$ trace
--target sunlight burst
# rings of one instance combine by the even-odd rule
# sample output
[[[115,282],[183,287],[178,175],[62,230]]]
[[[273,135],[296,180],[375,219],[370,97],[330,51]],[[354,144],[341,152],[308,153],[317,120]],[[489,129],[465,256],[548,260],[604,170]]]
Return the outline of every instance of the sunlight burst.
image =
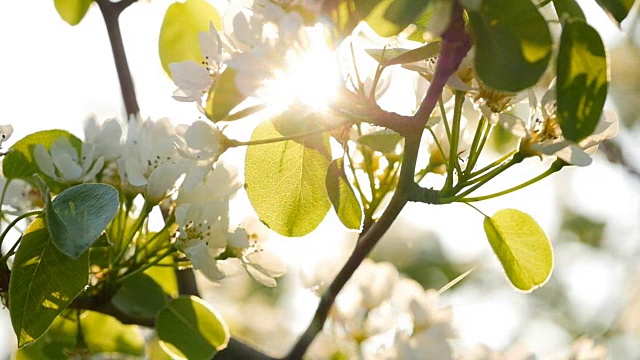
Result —
[[[339,72],[335,53],[327,43],[324,27],[320,23],[314,26],[305,28],[308,42],[305,47],[287,50],[286,58],[286,67],[274,70],[272,79],[263,84],[269,97],[265,100],[273,111],[282,111],[292,104],[298,102],[310,107],[316,111],[324,111],[335,95],[338,84]]]

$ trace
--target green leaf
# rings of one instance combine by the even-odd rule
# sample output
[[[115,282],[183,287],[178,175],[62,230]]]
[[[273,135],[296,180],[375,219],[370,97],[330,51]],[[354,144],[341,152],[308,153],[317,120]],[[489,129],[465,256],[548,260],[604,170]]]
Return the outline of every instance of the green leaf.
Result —
[[[563,20],[566,18],[569,19],[576,19],[587,20],[583,12],[578,4],[575,0],[553,0],[553,4],[560,19]]]
[[[158,283],[145,274],[138,274],[126,280],[118,290],[112,299],[112,303],[118,308],[129,315],[137,317],[155,317],[157,314],[167,302],[167,298],[163,290]]]
[[[79,259],[72,259],[61,252],[53,245],[43,219],[38,217],[27,229],[24,233],[14,261],[9,288],[10,308],[10,314],[14,330],[18,339],[18,346],[21,347],[32,342],[41,336],[56,318],[84,288],[88,284],[89,262],[89,255],[86,251]]]
[[[635,0],[596,0],[596,1],[604,11],[608,13],[617,23],[617,25],[624,20],[633,6]]]
[[[208,92],[205,108],[205,115],[214,122],[225,120],[228,114],[247,97],[238,90],[235,79],[237,71],[228,67],[216,80],[215,83]]]
[[[358,138],[358,142],[376,151],[383,153],[391,153],[395,151],[398,144],[402,138],[401,135],[391,130],[385,129],[383,130],[364,135]]]
[[[39,174],[51,188],[55,192],[61,191],[61,184],[58,184],[45,174],[41,172],[33,156],[33,150],[37,144],[42,144],[48,151],[53,142],[59,137],[66,137],[70,142],[80,153],[82,145],[82,141],[67,131],[61,130],[46,130],[34,133],[27,136],[15,143],[3,160],[2,164],[2,168],[4,176],[9,179],[13,179],[18,178],[33,184],[34,182],[33,174]]]
[[[137,356],[144,356],[144,339],[136,325],[123,325],[113,317],[92,311],[84,311],[81,316],[80,322],[84,344],[78,344],[78,328],[76,311],[67,312],[67,316],[58,316],[45,334],[30,346],[21,348],[16,354],[16,360],[63,359],[68,359],[70,351],[85,349],[91,354],[123,354]]]
[[[202,300],[193,296],[182,296],[171,301],[158,313],[156,323],[158,336],[161,340],[161,344],[171,355],[191,359],[211,359],[219,351],[226,347],[230,336],[227,326],[221,317],[212,307]]]
[[[435,57],[439,54],[440,48],[440,42],[432,42],[430,43],[415,49],[402,49],[398,48],[390,49],[367,49],[366,52],[377,61],[386,66],[412,63]]]
[[[164,71],[171,76],[171,72],[168,65],[173,62],[179,62],[191,60],[199,63],[204,59],[200,48],[198,33],[202,31],[209,32],[209,23],[212,22],[217,29],[221,29],[221,20],[219,15],[215,8],[206,0],[188,0],[183,2],[175,2],[168,7],[160,30],[159,45],[159,54]]]
[[[329,166],[326,181],[326,186],[329,197],[335,211],[342,223],[349,229],[360,231],[362,226],[363,216],[363,212],[360,203],[345,174],[343,159],[340,158],[332,161]]]
[[[77,25],[83,19],[89,8],[93,0],[54,0],[54,4],[57,11],[62,19],[68,23],[73,26]]]
[[[367,2],[372,3],[372,1],[362,0],[355,0],[356,9],[371,9],[367,13],[365,20],[380,36],[387,37],[397,35],[420,16],[429,4],[430,0],[385,0],[379,1],[373,7],[372,4],[362,4]]]
[[[63,191],[49,204],[45,199],[45,217],[52,242],[62,252],[73,258],[77,258],[94,243],[115,215],[119,207],[119,198],[118,191],[110,185],[102,184],[81,184]]]
[[[147,269],[144,274],[148,276],[158,284],[159,284],[162,289],[164,293],[171,297],[178,297],[178,290],[176,274],[172,266],[165,266],[168,265],[175,265],[173,257],[169,256],[161,260],[158,265],[165,265],[163,266],[153,266]]]
[[[532,217],[525,213],[514,209],[503,209],[494,214],[491,218],[485,216],[484,229],[490,244],[501,263],[511,283],[517,288],[524,291],[531,291],[543,285],[549,279],[553,265],[553,254],[551,244],[544,232]]]
[[[324,218],[331,205],[324,185],[331,156],[328,134],[317,134],[294,140],[282,141],[268,144],[249,146],[246,153],[245,174],[246,190],[252,205],[262,221],[279,234],[291,237],[302,236],[314,230]],[[309,132],[301,130],[305,125],[315,126],[313,119],[296,118],[296,113],[288,112],[274,119],[263,122],[253,131],[252,140],[263,140]]]
[[[597,31],[581,20],[570,20],[565,25],[562,32],[557,62],[557,119],[565,139],[578,142],[593,133],[599,121],[607,95],[608,83],[607,57],[604,45]]]
[[[531,0],[483,0],[478,9],[467,9],[471,27],[476,44],[475,67],[478,76],[487,86],[499,90],[515,92],[525,89],[535,84],[545,71],[551,57],[552,41],[547,23]]]

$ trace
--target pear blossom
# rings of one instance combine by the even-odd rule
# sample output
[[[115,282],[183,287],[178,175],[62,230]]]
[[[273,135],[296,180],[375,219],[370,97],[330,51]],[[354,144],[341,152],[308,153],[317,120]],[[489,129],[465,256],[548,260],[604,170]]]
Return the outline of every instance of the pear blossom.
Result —
[[[175,143],[178,154],[187,159],[189,163],[186,172],[186,176],[181,186],[187,191],[191,191],[196,184],[204,179],[212,170],[212,166],[217,160],[223,150],[222,146],[223,136],[216,126],[208,122],[198,120],[189,126],[184,124],[176,126],[176,138]]]
[[[135,119],[129,122],[128,134],[122,150],[122,155],[118,162],[119,173],[123,184],[130,186],[129,190],[134,194],[143,193],[149,203],[158,203],[172,191],[178,178],[184,173],[185,162],[178,154],[174,146],[175,130],[169,119],[163,118],[157,121]]]
[[[13,132],[13,128],[12,125],[8,124],[6,125],[0,125],[0,149],[2,145],[2,144],[10,138]]]
[[[97,156],[103,156],[106,162],[114,160],[120,156],[122,149],[121,143],[123,131],[122,126],[118,120],[114,119],[108,119],[104,121],[99,121],[95,115],[90,115],[84,122],[83,126],[85,142],[94,145]]]
[[[96,146],[92,144],[83,143],[80,153],[71,143],[68,138],[61,136],[55,139],[48,150],[41,144],[37,144],[34,148],[33,153],[36,163],[42,172],[58,182],[65,183],[79,183],[95,181],[95,177],[104,168],[104,157],[96,155]]]
[[[179,227],[179,234],[177,238],[177,245],[190,259],[195,269],[201,270],[211,281],[216,282],[224,278],[225,274],[220,268],[216,260],[218,256],[224,252],[227,245],[228,219],[228,203],[223,200],[194,204],[181,204],[175,209],[176,221]]]
[[[224,278],[225,262],[237,258],[251,276],[266,286],[272,287],[277,285],[276,279],[285,273],[285,266],[281,259],[264,249],[262,244],[269,234],[267,227],[255,218],[248,218],[232,230],[229,224],[229,200],[241,186],[237,181],[236,169],[224,166],[224,163],[218,163],[210,174],[190,191],[182,187],[177,200],[176,220],[179,225],[179,234],[177,238],[177,245],[190,259],[195,269],[201,270],[211,280],[216,282]]]
[[[286,268],[281,259],[262,247],[262,243],[266,240],[269,235],[268,228],[257,219],[253,217],[249,217],[241,223],[232,239],[232,245],[237,248],[240,248],[238,256],[246,270],[253,278],[262,284],[269,287],[273,287],[278,284],[275,279],[285,274]]]
[[[366,258],[338,295],[327,324],[323,331],[324,335],[333,339],[334,346],[330,352],[350,354],[354,357],[368,359],[423,359],[427,353],[433,359],[453,359],[453,352],[449,341],[453,336],[451,308],[438,306],[438,293],[434,290],[425,290],[414,280],[402,277],[393,265],[385,262],[376,263]],[[320,358],[321,349],[312,344],[310,358]]]
[[[615,136],[618,130],[618,121],[617,116],[613,111],[604,110],[594,132],[590,135],[576,144],[562,137],[562,131],[557,121],[557,109],[555,84],[550,89],[544,94],[540,106],[536,106],[535,97],[531,102],[534,106],[534,113],[528,125],[521,119],[514,116],[502,117],[499,123],[513,134],[521,138],[519,147],[522,154],[528,156],[554,155],[568,164],[579,166],[589,166],[592,161],[591,154],[595,153],[600,143]]]
[[[204,59],[201,63],[197,63],[192,60],[169,64],[173,80],[178,89],[174,91],[173,99],[183,102],[195,102],[200,105],[202,97],[209,89],[217,77],[224,70],[223,55],[223,42],[218,32],[210,21],[208,32],[198,32],[200,48]]]
[[[2,205],[7,205],[19,212],[24,212],[34,208],[43,206],[42,197],[37,187],[33,186],[25,181],[20,179],[15,179],[7,180],[4,176],[0,175],[0,188],[5,189],[5,191]],[[0,165],[0,173],[2,169]],[[9,182],[7,186],[7,181]]]
[[[179,190],[176,202],[178,205],[188,203],[197,203],[215,201],[223,199],[227,200],[233,197],[238,190],[242,188],[242,184],[238,181],[238,169],[221,161],[218,161],[214,166],[212,171],[201,181],[197,183],[193,188],[189,189],[185,188],[183,183]]]

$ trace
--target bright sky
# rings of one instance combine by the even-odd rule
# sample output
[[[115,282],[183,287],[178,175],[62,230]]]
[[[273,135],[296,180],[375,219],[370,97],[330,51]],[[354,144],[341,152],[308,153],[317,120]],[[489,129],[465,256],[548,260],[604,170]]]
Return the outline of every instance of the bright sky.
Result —
[[[59,18],[51,0],[0,1],[0,80],[0,124],[11,123],[15,129],[10,143],[38,129],[64,128],[82,137],[82,121],[90,112],[97,113],[101,118],[120,117],[123,111],[115,69],[104,24],[97,7],[93,6],[80,25],[72,28]],[[638,213],[639,203],[636,188],[607,165],[596,164],[588,169],[573,169],[584,181],[577,181],[571,177],[542,182],[506,198],[507,205],[528,212],[549,232],[553,233],[559,225],[555,214],[551,209],[557,201],[555,186],[571,189],[563,195],[577,201],[580,207],[605,219],[618,222],[612,231],[638,237],[638,229],[629,219],[629,214]],[[155,119],[168,116],[176,123],[189,123],[201,116],[192,104],[179,103],[170,98],[175,86],[162,71],[157,52],[158,35],[164,12],[172,0],[156,0],[133,5],[122,17],[122,30],[142,114]],[[442,239],[445,252],[458,259],[472,259],[489,251],[481,226],[482,220],[475,211],[461,205],[441,207],[411,204],[404,212],[406,220],[420,231],[426,223],[439,225],[434,230]],[[468,318],[464,328],[470,341],[481,340],[495,346],[501,346],[506,334],[488,331],[484,328],[488,321],[506,321],[519,309],[518,294],[506,291],[482,299],[474,306],[461,306],[461,313]],[[294,252],[313,254],[340,246],[310,240],[288,246]],[[1,323],[8,324],[8,312],[0,311],[0,353],[11,346],[4,342],[13,338],[12,331]],[[619,33],[603,15],[590,15],[591,22],[599,27],[608,39]],[[482,211],[489,214],[505,206],[504,201],[492,201],[481,204]],[[600,187],[602,183],[613,184],[609,189],[619,195],[615,207],[605,206],[612,197]],[[336,225],[335,219],[331,219],[320,231],[324,239],[333,237],[331,229]],[[451,301],[463,304],[472,300],[463,294]],[[576,292],[589,290],[575,286]],[[303,262],[304,257],[297,256],[298,262]],[[543,166],[532,160],[533,166]],[[606,284],[607,278],[597,283]],[[591,194],[587,200],[583,194]]]

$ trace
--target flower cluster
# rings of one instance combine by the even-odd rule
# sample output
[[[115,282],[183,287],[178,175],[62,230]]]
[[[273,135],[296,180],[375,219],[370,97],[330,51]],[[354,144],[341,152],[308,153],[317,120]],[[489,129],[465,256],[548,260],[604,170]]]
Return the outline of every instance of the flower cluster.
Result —
[[[276,286],[275,278],[282,276],[285,270],[283,262],[263,248],[262,243],[268,236],[268,229],[256,219],[249,218],[238,224],[229,224],[229,202],[241,185],[237,179],[236,170],[217,160],[223,151],[223,135],[217,127],[209,122],[198,120],[189,125],[182,124],[175,127],[167,117],[155,121],[132,117],[124,128],[117,120],[98,121],[94,116],[85,121],[85,141],[81,142],[72,136],[59,136],[48,147],[38,143],[33,150],[34,160],[43,175],[64,188],[82,183],[99,182],[109,184],[118,189],[125,204],[121,211],[131,218],[146,219],[157,204],[166,209],[165,228],[176,230],[174,246],[188,256],[194,268],[201,270],[210,280],[217,282],[225,277],[225,266],[230,266],[235,261],[244,266],[250,275],[266,286]],[[9,186],[5,200],[15,209],[21,210],[36,206],[30,185],[17,180]],[[132,238],[130,239],[112,239],[119,243],[136,242],[135,238],[145,239],[147,235],[131,235],[125,231],[113,230],[111,236]],[[140,196],[144,201],[144,206],[136,208],[129,206]]]
[[[195,102],[203,113],[202,98],[216,83],[226,70],[233,74],[233,86],[245,97],[256,97],[267,103],[279,102],[282,97],[281,91],[288,89],[284,84],[277,84],[277,78],[284,72],[290,70],[291,61],[324,41],[324,33],[321,27],[306,25],[305,16],[316,17],[314,5],[297,6],[291,2],[274,2],[257,0],[252,2],[251,7],[230,6],[223,16],[221,32],[211,24],[208,32],[199,32],[199,43],[203,58],[202,62],[187,61],[170,64],[173,80],[178,88],[174,93],[174,99],[186,102]]]
[[[339,356],[348,358],[389,359],[399,358],[408,359],[419,358],[419,354],[431,354],[434,359],[452,359],[452,348],[449,340],[455,336],[452,326],[452,312],[450,307],[439,307],[438,302],[438,293],[433,290],[425,290],[414,280],[400,276],[396,268],[389,263],[375,263],[369,260],[365,260],[336,299],[336,303],[330,315],[327,325],[310,350],[311,358],[328,358]]]
[[[206,178],[192,189],[188,190],[184,185],[180,188],[177,200],[176,217],[178,228],[177,246],[187,255],[196,269],[201,270],[204,275],[214,283],[223,279],[227,268],[232,265],[232,260],[238,260],[251,276],[266,286],[272,287],[277,285],[275,278],[282,276],[285,271],[285,266],[279,258],[264,249],[262,245],[269,233],[265,225],[251,217],[234,226],[230,226],[229,213],[229,200],[241,186],[236,177],[236,171],[219,162]]]

